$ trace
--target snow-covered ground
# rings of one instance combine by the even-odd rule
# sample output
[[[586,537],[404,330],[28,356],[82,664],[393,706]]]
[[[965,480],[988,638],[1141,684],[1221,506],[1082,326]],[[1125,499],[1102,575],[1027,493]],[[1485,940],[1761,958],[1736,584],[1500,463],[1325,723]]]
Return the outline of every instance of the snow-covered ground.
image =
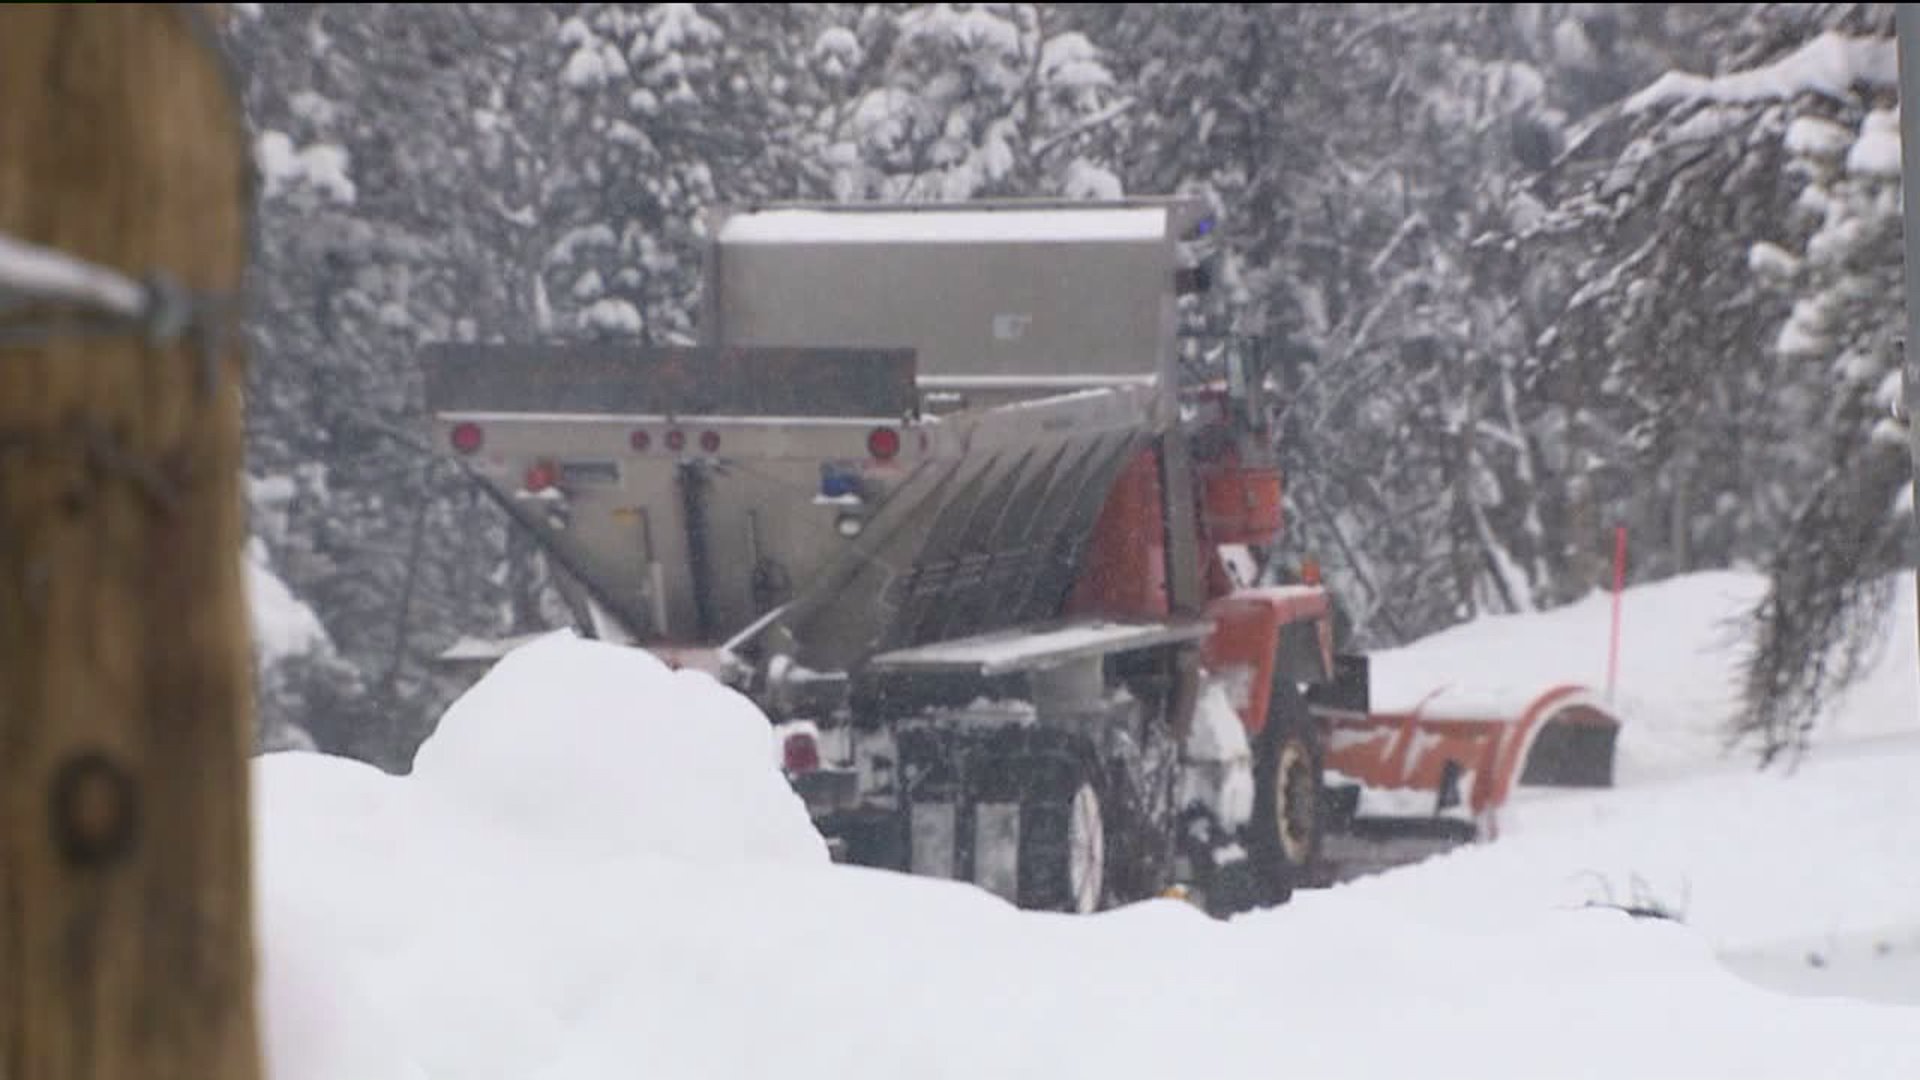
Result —
[[[1888,654],[1796,776],[1756,775],[1738,759],[1719,759],[1713,726],[1732,706],[1729,650],[1713,634],[1760,583],[1719,573],[1633,590],[1626,610],[1621,788],[1601,793],[1528,793],[1503,820],[1503,839],[1221,924],[1174,900],[1082,918],[1021,913],[973,887],[831,865],[801,806],[769,763],[767,722],[737,694],[633,652],[556,635],[517,650],[455,706],[406,779],[303,753],[260,758],[256,786],[267,1045],[275,1080],[597,1080],[609,1077],[1220,1077],[1265,1074],[1319,1077],[1907,1077],[1920,1075],[1920,1009],[1886,1002],[1920,1000],[1920,845],[1899,842],[1920,811],[1920,741],[1911,602],[1897,613]],[[1427,684],[1462,659],[1486,679],[1600,678],[1607,607],[1599,600],[1542,616],[1480,622],[1378,660],[1384,692]],[[1650,900],[1674,908],[1682,923],[1583,905]]]
[[[1847,994],[1920,1005],[1920,685],[1912,579],[1901,580],[1874,665],[1863,681],[1819,720],[1812,752],[1795,767],[1756,773],[1750,750],[1727,751],[1725,723],[1737,708],[1738,662],[1745,639],[1738,618],[1765,592],[1764,578],[1723,571],[1694,575],[1625,593],[1617,706],[1623,719],[1616,790],[1594,793],[1523,791],[1502,816],[1502,840],[1334,891],[1328,902],[1365,894],[1416,907],[1426,916],[1456,925],[1491,924],[1526,912],[1598,902],[1660,906],[1683,918],[1734,970],[1766,985],[1800,993]],[[1472,680],[1524,685],[1566,680],[1604,686],[1610,598],[1598,596],[1544,615],[1481,620],[1375,659],[1384,694],[1396,701],[1470,671]]]

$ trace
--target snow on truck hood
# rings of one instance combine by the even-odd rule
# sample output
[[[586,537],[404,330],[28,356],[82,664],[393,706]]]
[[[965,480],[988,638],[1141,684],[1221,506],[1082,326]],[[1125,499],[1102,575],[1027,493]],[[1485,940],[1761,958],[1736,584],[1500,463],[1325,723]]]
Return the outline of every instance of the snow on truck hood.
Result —
[[[1306,894],[1292,906],[1220,924],[1173,900],[1082,918],[1023,913],[971,886],[831,865],[801,806],[769,760],[770,725],[747,701],[699,673],[673,672],[646,654],[557,634],[514,651],[453,707],[407,778],[312,754],[276,754],[256,761],[264,1027],[273,1080],[601,1080],[613,1077],[1163,1077],[1472,1075],[1476,1077],[1899,1077],[1920,1075],[1920,1009],[1786,998],[1728,975],[1695,930],[1603,910],[1525,909],[1486,926],[1449,923],[1423,910],[1420,897],[1358,889]]]

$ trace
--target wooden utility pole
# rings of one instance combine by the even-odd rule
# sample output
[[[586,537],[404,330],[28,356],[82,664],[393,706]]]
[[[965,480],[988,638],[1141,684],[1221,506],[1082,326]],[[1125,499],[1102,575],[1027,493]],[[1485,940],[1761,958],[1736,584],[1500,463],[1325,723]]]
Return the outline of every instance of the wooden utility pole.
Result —
[[[1915,226],[1916,207],[1920,207],[1920,108],[1913,104],[1920,99],[1920,12],[1908,3],[1896,5],[1896,49],[1901,109],[1903,219],[1903,258],[1905,317],[1904,349],[1902,359],[1903,391],[1912,475],[1909,488],[1914,500],[1910,550],[1916,565],[1916,610],[1920,612],[1920,227]]]
[[[226,312],[196,298],[236,295],[247,258],[251,184],[243,118],[200,5],[0,5],[0,240],[14,241],[10,275],[0,272],[0,1080],[251,1080],[258,1076],[247,762],[252,735],[249,637],[242,592],[241,365]],[[61,254],[141,283],[161,274],[185,289],[134,289],[145,300],[135,314],[20,287],[37,266],[31,250]],[[125,287],[96,290],[108,301],[128,296]]]

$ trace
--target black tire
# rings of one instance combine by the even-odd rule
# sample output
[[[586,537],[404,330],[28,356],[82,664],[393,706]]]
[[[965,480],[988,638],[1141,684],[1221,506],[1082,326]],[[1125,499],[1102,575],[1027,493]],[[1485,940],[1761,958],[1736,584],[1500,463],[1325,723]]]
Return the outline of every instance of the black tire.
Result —
[[[1324,823],[1322,815],[1324,754],[1318,730],[1297,687],[1288,680],[1275,680],[1265,726],[1253,745],[1255,795],[1252,816],[1246,827],[1250,898],[1256,905],[1269,906],[1288,902],[1295,887],[1307,880],[1320,854]]]
[[[1106,908],[1111,897],[1110,853],[1114,845],[1114,820],[1106,783],[1089,748],[1069,744],[1031,757],[1014,766],[1028,777],[1021,809],[1018,866],[1018,907],[1031,910],[1090,913]]]

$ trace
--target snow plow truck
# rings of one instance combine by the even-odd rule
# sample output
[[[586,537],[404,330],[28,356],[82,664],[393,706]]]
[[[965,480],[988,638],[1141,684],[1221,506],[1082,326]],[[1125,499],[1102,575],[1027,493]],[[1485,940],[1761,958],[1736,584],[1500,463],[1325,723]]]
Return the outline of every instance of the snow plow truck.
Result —
[[[1335,606],[1312,566],[1278,567],[1261,558],[1285,526],[1274,434],[1276,371],[1258,342],[1190,340],[1179,332],[1181,296],[1208,285],[1203,249],[1215,225],[1203,204],[1178,198],[1095,203],[990,202],[953,205],[777,205],[722,209],[708,220],[699,344],[442,344],[429,347],[427,396],[436,441],[545,552],[583,635],[644,647],[675,666],[705,671],[754,699],[775,723],[774,754],[840,861],[976,883],[1025,908],[1086,913],[1182,887],[1216,913],[1275,903],[1323,877],[1332,838],[1351,833],[1363,790],[1409,793],[1432,808],[1398,818],[1453,821],[1480,835],[1515,782],[1610,783],[1614,718],[1578,688],[1551,688],[1507,716],[1371,704],[1367,658],[1336,650]],[[485,660],[506,646],[467,643],[447,657]]]

